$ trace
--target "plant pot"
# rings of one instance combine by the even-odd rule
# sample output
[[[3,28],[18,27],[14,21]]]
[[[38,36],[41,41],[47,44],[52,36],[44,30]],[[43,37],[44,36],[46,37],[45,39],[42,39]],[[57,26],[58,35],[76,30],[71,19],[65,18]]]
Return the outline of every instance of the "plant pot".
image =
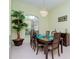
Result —
[[[23,42],[24,39],[19,39],[21,40],[13,40],[15,46],[21,46]]]

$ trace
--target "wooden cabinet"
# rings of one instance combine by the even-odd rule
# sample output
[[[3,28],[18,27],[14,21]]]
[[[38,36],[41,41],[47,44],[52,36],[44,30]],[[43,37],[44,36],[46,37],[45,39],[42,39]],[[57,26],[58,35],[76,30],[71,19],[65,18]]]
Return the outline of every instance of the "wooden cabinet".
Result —
[[[61,37],[63,38],[63,45],[65,46],[69,46],[70,44],[70,34],[68,33],[61,33]]]

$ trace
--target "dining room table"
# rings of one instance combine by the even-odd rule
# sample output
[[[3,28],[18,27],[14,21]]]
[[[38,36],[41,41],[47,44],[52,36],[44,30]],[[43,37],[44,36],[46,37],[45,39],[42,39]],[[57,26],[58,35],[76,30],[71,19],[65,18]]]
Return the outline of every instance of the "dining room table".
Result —
[[[50,44],[51,46],[54,39],[54,36],[48,35],[46,38],[46,35],[42,34],[37,34],[36,36],[37,40],[40,44],[44,44],[44,48],[45,48],[44,52],[45,52],[46,59],[48,59],[48,47]],[[63,39],[61,37],[60,39],[61,45],[60,43],[61,47],[61,53],[63,53]]]

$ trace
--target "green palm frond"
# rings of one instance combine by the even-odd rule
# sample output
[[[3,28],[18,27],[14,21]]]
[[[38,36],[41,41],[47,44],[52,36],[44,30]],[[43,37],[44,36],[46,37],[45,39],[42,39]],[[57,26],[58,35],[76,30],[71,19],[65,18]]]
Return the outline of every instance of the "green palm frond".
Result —
[[[23,23],[23,20],[14,19],[13,21],[12,19],[12,23],[16,24],[17,25]]]
[[[16,20],[12,20],[12,24],[13,23],[17,25],[18,23],[18,19],[14,19]]]
[[[23,23],[22,22],[21,26],[27,27],[28,25],[29,24]]]
[[[20,31],[19,27],[15,26],[12,26],[12,28],[16,30],[18,33]]]
[[[16,18],[12,20],[12,24],[15,24],[11,27],[17,31],[21,31],[23,28],[28,26],[28,24],[24,23],[24,20],[22,20],[26,17],[24,16],[22,11],[18,11],[12,10],[12,12],[11,16]]]
[[[25,19],[25,16],[24,16],[22,11],[18,11],[12,10],[12,12],[11,16],[14,17],[21,19]]]

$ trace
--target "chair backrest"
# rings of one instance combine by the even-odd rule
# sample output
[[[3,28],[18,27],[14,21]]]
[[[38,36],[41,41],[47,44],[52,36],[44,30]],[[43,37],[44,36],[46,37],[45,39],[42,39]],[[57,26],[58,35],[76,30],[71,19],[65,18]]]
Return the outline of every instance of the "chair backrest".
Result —
[[[54,39],[60,39],[60,37],[61,33],[56,33],[58,32],[54,33]]]
[[[35,39],[36,32],[33,30],[31,30],[30,35],[30,39]]]
[[[60,39],[60,35],[62,34],[59,33],[54,33],[54,39],[52,45],[53,43],[53,48],[55,48],[59,46]]]
[[[49,34],[50,36],[50,31],[46,31],[46,36],[47,38]]]
[[[54,36],[54,33],[56,33],[56,31],[52,31],[51,34],[51,36]]]
[[[30,33],[30,38],[32,42],[31,41],[31,45],[32,43],[36,46],[37,45],[36,34],[39,32],[37,31],[32,30]]]
[[[46,31],[46,34],[50,34],[50,31]]]
[[[39,34],[39,31],[35,31],[35,34]]]

